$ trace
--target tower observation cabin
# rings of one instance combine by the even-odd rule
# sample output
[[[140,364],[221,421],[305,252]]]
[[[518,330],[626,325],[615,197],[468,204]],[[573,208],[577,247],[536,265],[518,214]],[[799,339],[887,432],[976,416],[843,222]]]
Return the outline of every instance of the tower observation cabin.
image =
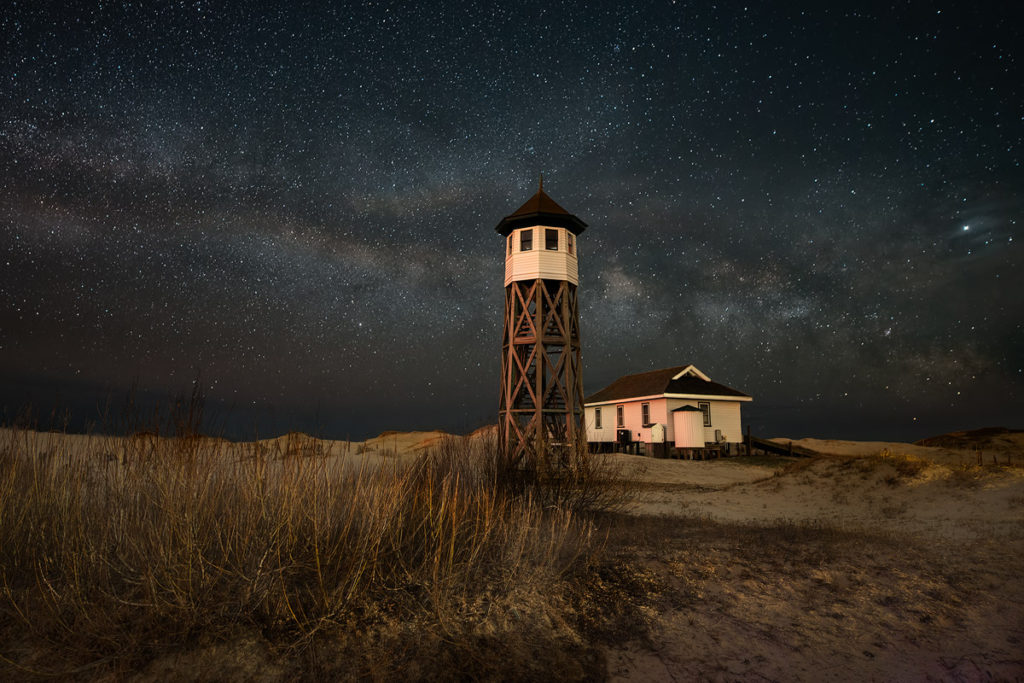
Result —
[[[545,193],[542,180],[537,193],[513,213],[505,217],[495,228],[505,239],[505,294],[501,389],[499,413],[499,445],[513,462],[522,462],[585,442],[583,431],[583,400],[578,305],[578,238],[587,226],[584,222],[561,207]]]

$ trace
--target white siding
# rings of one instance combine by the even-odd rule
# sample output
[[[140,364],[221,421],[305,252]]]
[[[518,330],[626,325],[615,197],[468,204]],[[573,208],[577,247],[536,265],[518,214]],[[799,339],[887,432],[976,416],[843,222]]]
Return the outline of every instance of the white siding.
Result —
[[[644,426],[642,419],[642,403],[649,403],[651,424],[661,424],[665,426],[665,440],[671,442],[671,421],[666,410],[666,400],[662,398],[627,400],[616,403],[601,405],[602,415],[602,429],[596,429],[594,415],[595,407],[585,407],[585,416],[588,441],[597,442],[617,441],[617,406],[623,405],[624,424],[622,428],[631,431],[631,441],[651,442],[651,426]]]
[[[704,427],[704,437],[706,442],[713,443],[715,439],[715,430],[720,429],[726,441],[731,442],[742,442],[741,415],[741,401],[690,399],[671,399],[667,401],[669,411],[686,405],[698,407],[698,403],[710,403],[711,427]],[[674,433],[668,436],[669,440],[674,439]]]
[[[616,441],[616,405],[624,405],[625,427],[631,430],[633,440],[650,441],[650,428],[643,427],[641,423],[641,403],[650,402],[652,423],[663,423],[666,428],[666,441],[670,443],[676,440],[676,422],[671,411],[683,406],[698,407],[698,403],[705,402],[701,399],[650,398],[639,400],[624,400],[620,402],[601,405],[602,413],[602,429],[596,429],[594,421],[595,406],[584,407],[588,441],[599,442]],[[720,429],[726,441],[736,443],[742,441],[741,413],[741,401],[709,400],[712,426],[703,428],[703,415],[698,412],[705,442],[712,444],[715,440],[715,430]]]
[[[631,434],[631,441],[650,441],[649,428],[644,428],[642,424],[641,405],[642,401],[624,401],[618,405],[623,405],[624,422],[623,429],[628,429]]]
[[[509,255],[506,246],[505,286],[514,281],[542,279],[564,280],[578,285],[578,240],[574,238],[574,247],[572,256],[568,252],[568,230],[561,228],[548,228],[544,225],[516,230],[511,233],[513,251]],[[545,229],[554,229],[558,231],[558,251],[545,249]],[[533,242],[532,249],[528,251],[520,251],[521,241],[521,233],[525,230],[533,230]]]
[[[742,442],[740,403],[729,401],[710,401],[711,407],[711,426],[704,428],[706,442],[715,442],[715,429],[721,430],[725,442]]]
[[[616,433],[615,418],[616,414],[614,405],[601,405],[602,421],[602,429],[597,429],[596,424],[594,407],[585,407],[585,425],[587,440],[593,442],[610,442],[616,440]]]

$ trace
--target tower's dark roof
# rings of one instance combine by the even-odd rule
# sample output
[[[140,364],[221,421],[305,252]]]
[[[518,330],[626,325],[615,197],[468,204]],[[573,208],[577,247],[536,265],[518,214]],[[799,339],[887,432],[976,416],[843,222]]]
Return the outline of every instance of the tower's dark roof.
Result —
[[[508,217],[514,217],[539,213],[561,214],[568,215],[570,214],[540,188],[537,193],[521,206],[512,214]]]
[[[555,227],[563,227],[578,235],[586,228],[587,224],[567,211],[545,193],[541,185],[535,195],[528,200],[513,213],[503,218],[495,229],[505,237],[517,228],[537,225],[545,225]]]
[[[684,376],[677,379],[671,379],[689,366],[678,366],[674,367],[624,376],[619,378],[603,389],[584,399],[585,404],[665,394],[665,393],[710,396],[729,396],[750,398],[747,394],[710,380],[706,381],[700,377],[691,375]]]

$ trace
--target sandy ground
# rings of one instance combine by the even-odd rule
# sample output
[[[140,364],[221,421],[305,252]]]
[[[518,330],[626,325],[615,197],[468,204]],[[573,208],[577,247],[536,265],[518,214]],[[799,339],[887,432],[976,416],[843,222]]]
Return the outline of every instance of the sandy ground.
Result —
[[[1024,532],[1024,467],[978,467],[946,465],[947,455],[939,452],[938,462],[927,457],[926,447],[914,447],[906,457],[900,444],[881,444],[880,448],[862,447],[863,454],[851,455],[849,442],[844,442],[839,455],[794,462],[788,469],[747,464],[745,457],[712,461],[652,461],[636,456],[619,456],[642,468],[638,478],[647,484],[630,510],[637,514],[703,516],[722,522],[759,523],[783,521],[820,524],[856,531],[880,530],[917,534],[926,533],[947,539],[963,539],[989,535],[1021,537]]]
[[[653,526],[648,542],[625,543],[623,548],[659,587],[650,609],[646,636],[609,649],[609,674],[613,680],[958,680],[1024,680],[1024,585],[1019,575],[1024,546],[1024,453],[1018,439],[983,451],[985,465],[979,468],[976,449],[948,449],[897,443],[804,439],[793,442],[823,455],[807,459],[738,458],[707,462],[653,461],[622,454],[643,484],[629,513]]]

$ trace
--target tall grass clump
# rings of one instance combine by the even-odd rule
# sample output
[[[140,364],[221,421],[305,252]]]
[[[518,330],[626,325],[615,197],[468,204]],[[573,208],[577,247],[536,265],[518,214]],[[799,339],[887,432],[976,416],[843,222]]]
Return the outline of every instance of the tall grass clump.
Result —
[[[540,443],[514,459],[503,452],[496,438],[485,438],[484,457],[480,460],[488,478],[503,490],[520,497],[527,497],[548,508],[563,508],[577,513],[618,512],[631,501],[638,488],[635,472],[629,472],[624,465],[613,456],[589,452],[586,441],[581,439],[573,443],[555,445]]]
[[[584,566],[591,548],[591,528],[564,505],[544,505],[531,497],[539,488],[509,493],[497,480],[499,472],[488,464],[488,444],[448,442],[409,466],[330,456],[326,451],[293,450],[279,441],[236,443],[199,436],[191,429],[170,437],[146,431],[130,437],[90,437],[0,429],[0,672],[23,676],[124,675],[181,653],[251,639],[289,675],[387,677],[412,670],[414,677],[585,676],[579,642],[559,611],[559,586]],[[203,676],[221,677],[214,665]]]

